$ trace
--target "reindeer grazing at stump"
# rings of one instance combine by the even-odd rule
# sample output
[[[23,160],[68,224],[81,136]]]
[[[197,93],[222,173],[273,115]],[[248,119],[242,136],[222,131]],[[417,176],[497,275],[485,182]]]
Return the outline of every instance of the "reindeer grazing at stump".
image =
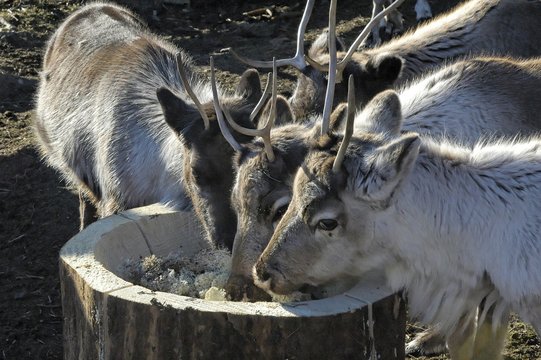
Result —
[[[441,333],[447,334],[451,359],[500,360],[509,312],[515,311],[541,335],[541,220],[538,215],[541,210],[541,137],[511,141],[481,142],[468,148],[445,139],[403,131],[400,101],[396,93],[387,91],[378,95],[357,118],[363,131],[353,135],[354,100],[348,101],[348,116],[345,135],[329,134],[316,138],[294,180],[292,200],[286,212],[278,224],[271,240],[254,268],[256,283],[266,290],[285,295],[307,284],[316,286],[348,276],[361,275],[371,268],[385,268],[390,286],[397,290],[405,289],[408,294],[410,313],[437,326]],[[483,302],[483,311],[476,323],[477,308]]]
[[[426,133],[447,135],[468,143],[473,143],[484,135],[507,135],[528,134],[541,130],[541,124],[536,114],[541,108],[536,99],[540,94],[541,70],[539,61],[517,62],[504,59],[481,58],[457,63],[416,81],[400,90],[399,94],[403,107],[404,127],[410,130]],[[303,160],[312,137],[320,131],[320,127],[315,124],[321,117],[313,117],[307,123],[275,127],[270,133],[271,141],[266,147],[274,150],[276,160],[269,161],[261,141],[249,144],[236,156],[236,179],[232,194],[232,201],[238,220],[232,260],[232,273],[229,286],[231,292],[241,298],[245,288],[250,292],[252,268],[273,233],[274,227],[287,207],[290,200],[293,177]],[[329,117],[332,129],[338,129],[346,106],[340,105]],[[328,97],[321,102],[332,105],[332,98]],[[332,30],[329,35],[333,43],[335,34]],[[331,2],[331,14],[332,8],[337,2]]]
[[[81,206],[81,228],[93,219],[93,206],[101,218],[123,209],[159,202],[178,208],[189,207],[191,201],[209,238],[214,244],[231,248],[235,230],[235,215],[230,207],[229,195],[232,184],[231,161],[233,154],[221,133],[216,119],[211,86],[198,77],[192,65],[190,57],[182,50],[152,34],[134,14],[117,5],[96,3],[84,7],[67,18],[50,40],[46,51],[38,97],[35,130],[43,156],[71,184],[79,190]],[[262,94],[258,73],[249,69],[243,75],[235,93],[231,95],[216,94],[221,107],[247,128],[256,127],[260,112],[268,112],[268,106],[261,111],[267,92]],[[235,139],[242,144],[252,138],[238,134]],[[284,98],[278,98],[278,104],[287,103]]]
[[[537,100],[541,93],[541,60],[519,61],[491,58],[479,58],[456,63],[423,78],[398,92],[404,121],[403,127],[407,130],[436,135],[445,135],[471,145],[484,136],[510,136],[535,133],[541,129],[541,121],[537,115],[541,110],[541,105]],[[271,146],[274,151],[275,161],[269,161],[261,142],[249,143],[237,156],[235,163],[237,173],[232,193],[232,201],[238,221],[233,251],[231,284],[238,288],[246,287],[251,280],[251,269],[272,235],[274,227],[289,204],[294,175],[301,164],[312,140],[320,132],[320,126],[311,123],[278,126],[271,131]],[[381,103],[380,99],[365,109],[362,115],[366,120],[357,124],[359,130],[368,122],[376,124],[389,104]],[[331,115],[331,129],[339,129],[346,108],[341,104]]]
[[[376,94],[386,89],[400,87],[426,71],[442,65],[445,61],[478,55],[528,57],[541,55],[541,39],[538,35],[541,13],[541,2],[526,0],[470,0],[447,13],[441,15],[398,38],[392,40],[377,48],[357,51],[358,47],[385,15],[396,8],[401,1],[396,1],[383,12],[373,18],[345,53],[340,43],[328,42],[326,33],[319,36],[305,56],[303,38],[313,5],[314,0],[308,0],[297,34],[297,50],[294,58],[277,60],[278,66],[292,65],[301,71],[294,94],[289,100],[296,118],[305,117],[309,112],[321,113],[327,80],[326,75],[329,61],[334,52],[331,48],[338,46],[338,83],[334,91],[335,103],[345,101],[347,89],[345,84],[340,80],[353,74],[355,79],[357,106],[362,107]],[[228,50],[242,61],[254,67],[270,67],[270,62],[252,60],[239,56],[233,49]]]

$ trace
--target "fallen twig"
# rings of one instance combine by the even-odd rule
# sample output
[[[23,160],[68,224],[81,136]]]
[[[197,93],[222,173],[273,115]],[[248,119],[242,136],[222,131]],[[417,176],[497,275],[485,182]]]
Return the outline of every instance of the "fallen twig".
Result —
[[[14,26],[11,24],[6,20],[2,17],[0,17],[0,22],[5,28],[10,29]]]
[[[267,7],[262,7],[264,8],[260,8],[246,12],[243,13],[244,16],[253,17],[251,18],[256,18],[260,16],[267,17],[271,18],[273,14],[271,8]],[[272,9],[274,9],[274,6],[272,6]]]
[[[22,234],[8,241],[7,244],[11,244],[16,241],[26,236],[26,233]]]

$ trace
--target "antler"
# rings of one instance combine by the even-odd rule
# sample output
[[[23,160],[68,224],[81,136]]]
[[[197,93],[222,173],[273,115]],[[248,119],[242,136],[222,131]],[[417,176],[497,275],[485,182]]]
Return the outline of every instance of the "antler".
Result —
[[[216,115],[219,127],[224,137],[233,148],[235,151],[239,151],[243,148],[234,138],[226,125],[223,117],[222,108],[219,102],[218,94],[217,89],[215,77],[214,64],[214,59],[211,55],[210,59],[211,77],[211,85],[213,96],[213,102]]]
[[[396,0],[390,5],[374,17],[365,27],[348,50],[345,57],[341,61],[337,66],[338,75],[341,79],[342,72],[353,55],[353,54],[357,49],[360,45],[363,40],[368,36],[373,27],[379,23],[381,19],[400,5],[404,0]]]
[[[337,0],[331,0],[329,12],[329,33],[328,37],[329,59],[328,77],[322,123],[321,132],[321,136],[329,131],[330,118],[334,97],[334,93],[336,81],[337,54],[336,47],[336,12]]]
[[[271,110],[266,125],[260,129],[251,129],[240,126],[235,122],[227,111],[224,111],[227,120],[234,130],[242,134],[255,137],[258,136],[263,139],[267,159],[271,162],[275,160],[275,156],[273,152],[270,135],[271,130],[275,122],[276,112],[277,91],[276,80],[277,77],[276,62],[275,58],[273,58],[272,87]]]
[[[336,71],[336,80],[339,84],[342,80],[342,73],[345,68],[350,60],[354,53],[360,45],[363,40],[369,35],[371,30],[378,24],[381,19],[400,5],[404,0],[396,0],[390,5],[379,13],[365,26],[363,30],[358,36],[354,42],[350,47],[344,58],[337,64]],[[318,63],[313,60],[309,59],[309,63],[315,68],[321,71],[328,71],[322,65]],[[329,44],[329,51],[331,54],[330,46]],[[333,30],[335,33],[335,24]],[[331,32],[331,28],[329,28],[329,32]],[[334,16],[337,14],[334,12]],[[331,6],[332,8],[332,1]],[[329,21],[330,24],[330,18]]]
[[[295,55],[291,58],[282,59],[276,60],[276,66],[282,66],[291,65],[302,71],[306,66],[306,62],[304,56],[304,36],[309,19],[312,12],[315,0],[308,0],[306,4],[305,9],[298,28],[297,35],[297,46]],[[251,66],[259,68],[269,68],[274,66],[272,61],[264,61],[249,59],[238,54],[231,47],[223,50],[227,51],[240,61]]]
[[[177,69],[179,73],[182,82],[186,91],[191,98],[198,110],[204,122],[205,130],[208,130],[210,125],[209,120],[201,104],[197,98],[190,85],[188,81],[182,60],[181,54],[180,52],[176,54]]]
[[[346,150],[348,146],[353,132],[354,118],[356,109],[355,106],[355,91],[354,84],[353,75],[350,75],[348,81],[348,99],[347,110],[346,127],[344,135],[342,142],[340,146],[332,168],[333,173],[339,173],[342,163],[344,159]]]
[[[269,93],[270,89],[269,84],[270,86],[271,80],[271,73],[267,73],[267,80],[265,88],[263,93],[260,99],[252,111],[249,117],[252,122],[263,106]]]

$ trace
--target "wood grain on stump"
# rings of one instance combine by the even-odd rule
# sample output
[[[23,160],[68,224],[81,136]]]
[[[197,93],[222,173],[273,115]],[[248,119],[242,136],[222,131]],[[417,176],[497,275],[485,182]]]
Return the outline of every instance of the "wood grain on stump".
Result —
[[[64,359],[371,359],[404,359],[405,307],[399,296],[392,293],[377,279],[367,279],[346,293],[326,299],[288,304],[269,303],[216,302],[152,291],[119,278],[120,266],[125,259],[153,254],[164,256],[182,249],[188,256],[209,245],[199,237],[201,233],[198,222],[191,213],[168,211],[156,205],[132,210],[98,221],[70,240],[62,249],[60,255],[60,272],[64,321]]]

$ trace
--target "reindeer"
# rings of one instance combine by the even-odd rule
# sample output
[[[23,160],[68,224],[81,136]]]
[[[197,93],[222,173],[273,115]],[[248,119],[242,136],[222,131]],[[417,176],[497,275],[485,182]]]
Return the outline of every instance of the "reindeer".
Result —
[[[389,285],[396,290],[405,289],[408,293],[410,313],[429,323],[437,323],[440,331],[447,335],[452,359],[501,359],[509,311],[515,311],[541,335],[541,242],[539,237],[541,202],[541,140],[539,136],[523,139],[478,142],[472,146],[466,146],[440,136],[420,135],[403,129],[400,100],[394,91],[378,94],[357,119],[362,130],[353,133],[355,100],[348,101],[347,123],[344,137],[333,133],[315,138],[303,164],[295,176],[291,203],[277,226],[272,238],[254,268],[256,283],[265,290],[285,295],[308,284],[314,286],[338,280],[344,276],[361,275],[371,268],[385,268]],[[477,309],[483,300],[484,310],[476,324]]]
[[[541,95],[541,60],[515,61],[510,59],[478,58],[455,63],[412,83],[398,92],[404,121],[403,127],[409,131],[450,137],[467,144],[474,143],[484,136],[508,136],[533,134],[541,129],[537,114],[541,109],[536,97]],[[236,173],[231,200],[237,216],[237,231],[233,246],[232,270],[229,287],[230,292],[241,298],[244,291],[253,292],[250,288],[252,267],[273,234],[274,228],[289,205],[294,175],[302,163],[314,137],[319,135],[321,126],[314,124],[321,121],[321,117],[314,117],[312,122],[274,127],[270,134],[270,143],[265,147],[273,149],[275,160],[269,161],[263,141],[255,141],[244,146],[234,161]],[[377,106],[368,107],[362,116],[367,120],[356,125],[360,131],[364,123],[371,121],[376,125],[381,114],[389,104],[376,102]],[[336,108],[331,117],[331,131],[340,129],[346,108],[344,103]]]
[[[376,94],[387,89],[400,87],[426,72],[454,59],[483,55],[498,56],[529,57],[541,55],[541,39],[537,36],[541,14],[541,2],[525,0],[469,0],[453,10],[419,26],[415,29],[376,48],[356,51],[360,45],[384,16],[393,11],[403,1],[397,0],[370,21],[346,52],[341,41],[329,41],[326,31],[315,41],[305,56],[304,51],[304,34],[313,6],[314,0],[308,0],[297,34],[297,49],[294,57],[277,61],[278,66],[292,65],[300,71],[296,88],[289,101],[296,117],[300,119],[308,116],[312,113],[332,112],[323,107],[327,80],[328,63],[334,55],[335,49],[339,50],[338,55],[337,85],[334,91],[334,103],[343,102],[346,97],[346,86],[342,80],[353,73],[355,79],[357,106],[362,107]],[[228,51],[238,59],[256,68],[270,67],[270,62],[247,59],[229,47]]]
[[[37,116],[34,127],[41,151],[46,161],[60,172],[67,182],[78,190],[80,198],[81,229],[93,220],[95,213],[103,217],[124,209],[160,202],[179,209],[193,206],[204,227],[208,239],[216,245],[231,248],[235,230],[235,215],[230,207],[229,195],[233,180],[231,160],[234,152],[227,144],[217,120],[216,112],[227,111],[240,123],[249,128],[256,127],[260,117],[269,110],[265,103],[268,87],[263,94],[257,70],[246,70],[234,94],[224,94],[206,82],[196,73],[190,57],[182,50],[151,33],[137,17],[126,9],[112,4],[94,3],[81,8],[65,20],[48,42],[37,100]],[[251,141],[250,137],[238,134],[233,138],[240,143]],[[288,100],[279,96],[277,102],[279,106]]]
[[[329,119],[333,101],[345,100],[345,87],[340,82],[336,88],[328,86],[329,82],[354,74],[358,106],[363,106],[376,94],[388,88],[405,88],[428,72],[453,60],[477,54],[511,55],[527,57],[541,54],[537,38],[530,39],[537,28],[537,19],[541,12],[541,3],[524,1],[483,1],[468,2],[409,33],[378,48],[355,53],[358,46],[385,15],[394,10],[401,2],[397,1],[371,20],[346,53],[343,42],[324,33],[313,43],[307,55],[303,55],[304,43],[303,38],[314,1],[308,1],[297,33],[297,50],[293,58],[277,60],[278,66],[292,65],[301,71],[294,94],[289,100],[296,119],[312,118],[314,113],[323,112],[323,119]],[[268,241],[272,228],[272,223],[259,217],[257,221],[251,219],[245,208],[259,209],[255,197],[252,204],[233,205],[239,209],[235,212],[246,214],[245,220],[238,219],[238,227],[233,254],[233,269],[229,290],[241,294],[249,286],[251,267]],[[456,123],[458,119],[450,117],[440,122],[438,118],[430,119],[429,112],[439,115],[436,107],[429,108],[419,114],[420,122],[412,117],[405,118],[423,127],[422,131],[437,133],[441,132],[450,133],[444,124],[446,120]],[[408,345],[408,353],[431,353],[441,351],[444,344],[431,332],[423,333]],[[488,128],[497,127],[496,132],[509,135],[519,132],[528,133],[540,129],[528,118],[526,126],[509,118],[497,124],[487,124]],[[482,124],[485,120],[479,118],[480,122],[474,131],[469,124],[456,124],[457,137],[468,136],[473,141],[483,134]],[[246,59],[229,47],[230,52],[238,59],[255,67],[268,67],[268,62]],[[324,63],[337,63],[337,58],[341,59],[337,74],[329,72],[329,80],[325,75],[328,71]],[[251,186],[246,182],[247,186],[239,191],[238,199],[253,189],[266,189],[265,185]],[[430,84],[439,77],[434,75],[418,83],[418,88],[422,88],[423,84]],[[434,90],[427,99],[438,99],[439,104],[444,97],[438,97]],[[507,23],[520,23],[512,32],[508,31]],[[334,34],[335,22],[329,21],[330,34]],[[414,99],[414,87],[404,92]],[[336,13],[331,2],[330,19],[334,18]],[[256,165],[254,160],[252,166],[268,172],[263,165]],[[290,186],[291,181],[278,177],[279,181]],[[471,103],[467,111],[474,111],[477,104]],[[417,98],[421,99],[427,94],[421,89]],[[274,185],[264,175],[260,180]],[[281,171],[288,178],[292,177],[290,171]],[[276,209],[279,214],[284,211],[284,206],[280,206]],[[521,99],[515,98],[516,105],[520,107]],[[245,170],[254,177],[252,170]],[[241,176],[237,175],[237,187]],[[415,106],[410,113],[415,115]],[[483,85],[480,77],[477,82]],[[460,69],[456,68],[458,78]],[[249,197],[241,202],[247,203]],[[432,122],[441,124],[434,126]],[[235,189],[233,195],[235,204]],[[245,230],[239,230],[242,225]]]
[[[398,93],[402,103],[405,128],[417,132],[452,136],[466,143],[473,143],[484,135],[504,136],[538,132],[541,126],[536,114],[541,108],[535,101],[541,74],[540,61],[519,62],[508,59],[480,58],[460,62],[431,73],[403,87]],[[245,293],[252,294],[252,268],[272,235],[275,224],[279,221],[290,201],[293,178],[307,151],[311,137],[319,133],[321,127],[315,124],[322,120],[322,116],[313,116],[303,123],[275,127],[270,133],[270,139],[266,145],[261,140],[245,145],[235,159],[236,175],[231,200],[237,216],[237,232],[234,242],[231,274],[228,289],[234,298],[243,298]],[[346,104],[340,104],[327,121],[332,131],[340,128]],[[266,153],[267,148],[273,149],[275,160],[270,162]],[[327,91],[328,97],[321,102],[332,104],[331,94]],[[333,43],[335,34],[331,30],[329,36]],[[332,88],[332,82],[328,82],[327,87]],[[331,14],[332,8],[337,2],[331,2]]]

